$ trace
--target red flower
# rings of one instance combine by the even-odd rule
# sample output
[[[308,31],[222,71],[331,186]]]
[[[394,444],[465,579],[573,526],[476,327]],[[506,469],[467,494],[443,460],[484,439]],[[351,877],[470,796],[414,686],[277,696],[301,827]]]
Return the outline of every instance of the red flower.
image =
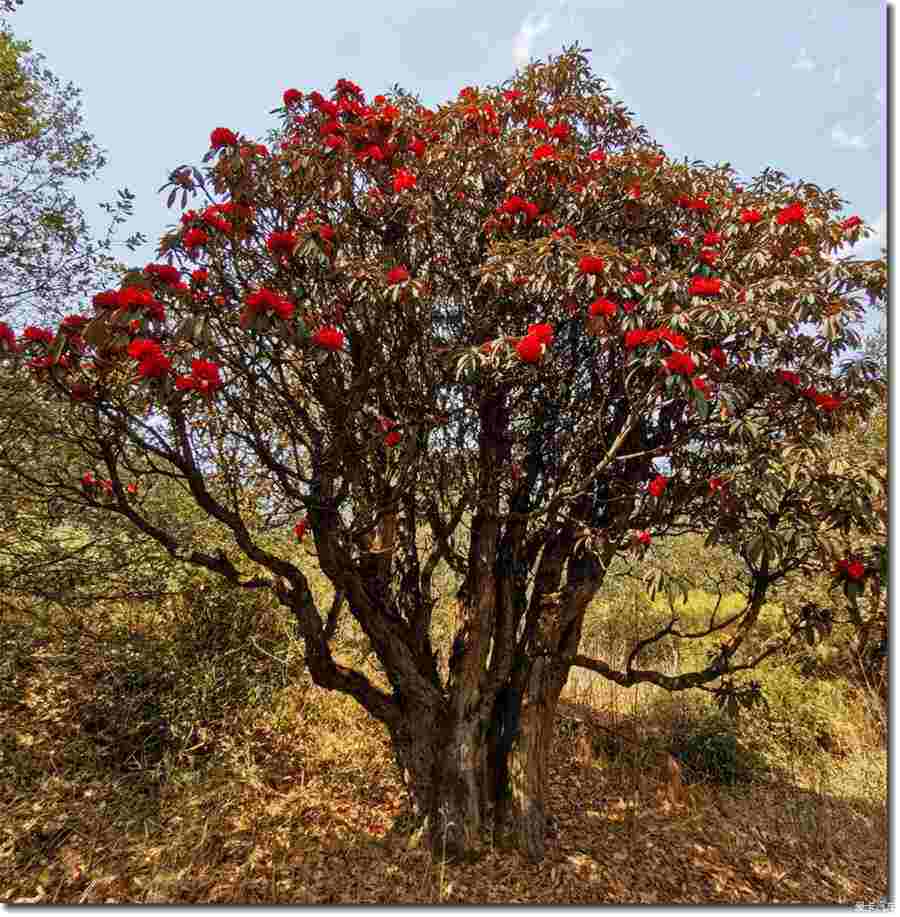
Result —
[[[293,302],[266,288],[262,288],[258,291],[248,294],[244,299],[250,314],[273,312],[283,319],[288,321],[293,315],[295,307]]]
[[[266,245],[269,252],[273,254],[291,254],[297,243],[297,238],[292,231],[277,231],[271,233],[266,241]]]
[[[513,102],[521,99],[524,95],[524,93],[518,90],[507,90],[502,93],[504,99],[509,102]]]
[[[607,159],[606,154],[602,149],[596,149],[589,154],[589,159],[594,162],[603,162]]]
[[[285,107],[290,107],[301,102],[303,99],[303,93],[294,88],[289,88],[283,92],[283,103]]]
[[[638,531],[635,535],[635,541],[640,544],[644,545],[645,547],[650,545],[652,540],[651,535],[648,530]]]
[[[408,172],[401,169],[396,169],[393,186],[395,192],[399,192],[412,189],[416,186],[416,176]]]
[[[754,209],[746,209],[739,215],[740,222],[748,224],[754,224],[762,220],[762,214],[758,211]]]
[[[92,488],[97,485],[97,481],[91,472],[85,472],[81,478],[81,482],[82,486],[86,489]]]
[[[575,228],[568,224],[560,229],[553,232],[553,237],[560,240],[562,237],[567,236],[576,241],[577,236]]]
[[[781,369],[781,370],[776,371],[776,377],[778,381],[786,385],[799,386],[801,381],[800,376],[794,372]]]
[[[317,227],[317,231],[321,239],[326,242],[333,242],[335,238],[335,231],[331,226],[325,225]]]
[[[705,234],[703,238],[703,244],[709,246],[719,244],[722,240],[722,236],[717,232],[710,231]]]
[[[794,223],[805,221],[805,209],[803,205],[795,203],[781,210],[777,215],[776,220],[779,225],[788,225]]]
[[[138,372],[141,377],[148,378],[159,378],[165,375],[171,368],[171,360],[160,353],[161,354],[155,354],[141,361],[138,367]]]
[[[546,121],[543,117],[536,117],[529,120],[528,125],[529,129],[535,130],[542,133],[546,133],[548,130],[548,125]]]
[[[595,316],[602,315],[610,318],[616,314],[618,307],[614,302],[603,298],[599,298],[589,305],[589,312],[591,316]]]
[[[710,267],[713,266],[718,259],[719,253],[713,249],[702,249],[699,255],[699,260]]]
[[[337,80],[335,87],[335,92],[339,94],[344,94],[353,95],[361,98],[363,96],[363,92],[360,86],[351,81],[343,78]]]
[[[116,308],[118,305],[118,292],[114,290],[106,290],[98,293],[93,296],[92,303],[96,309],[111,308]]]
[[[669,328],[663,328],[656,332],[649,332],[652,334],[658,334],[659,339],[667,341],[675,350],[683,350],[687,345],[687,339],[682,335]]]
[[[825,412],[830,413],[840,408],[844,401],[844,399],[833,395],[817,394],[814,398],[816,405]]]
[[[696,370],[696,365],[690,355],[677,351],[668,357],[664,361],[667,368],[671,373],[691,376]]]
[[[594,256],[584,256],[579,261],[578,266],[581,273],[594,275],[602,273],[605,267],[605,263],[602,258]]]
[[[840,224],[842,230],[850,230],[862,224],[862,220],[858,215],[853,215]]]
[[[722,490],[726,486],[726,482],[722,478],[716,477],[711,477],[709,481],[709,485],[710,491],[714,493]]]
[[[697,377],[695,377],[692,381],[693,388],[701,392],[705,398],[709,398],[710,394],[710,389],[707,380]]]
[[[344,335],[340,330],[327,326],[320,329],[313,335],[312,339],[313,343],[320,347],[333,351],[339,351],[343,348],[344,340]]]
[[[218,127],[211,132],[210,137],[210,144],[211,148],[216,149],[222,148],[228,146],[233,146],[237,144],[237,137],[230,129],[222,127]]]
[[[549,158],[554,158],[555,154],[554,148],[549,145],[545,144],[537,147],[533,152],[532,157],[534,161],[540,161]]]
[[[304,517],[294,526],[293,532],[300,541],[304,538],[309,525],[308,517]]]
[[[528,335],[536,337],[540,343],[550,346],[553,342],[554,336],[554,331],[552,325],[545,323],[539,324],[530,324],[528,330]]]
[[[130,495],[136,495],[138,491],[138,487],[136,483],[131,483],[127,485],[126,490]]]
[[[394,431],[387,434],[384,441],[386,445],[392,447],[397,445],[401,440],[401,435],[398,431]]]
[[[541,341],[536,335],[528,335],[516,344],[516,350],[519,357],[522,361],[529,363],[535,363],[539,361],[543,353],[543,347]]]
[[[208,270],[204,268],[193,270],[191,277],[193,282],[197,284],[204,284],[208,282]]]
[[[558,122],[549,132],[549,136],[555,139],[562,140],[560,141],[567,139],[571,131],[570,126],[565,122]]]
[[[401,265],[395,267],[388,271],[387,276],[388,283],[391,285],[398,284],[409,280],[410,276],[408,269],[405,266]]]
[[[645,329],[634,329],[626,332],[624,336],[624,343],[627,350],[632,350],[639,346],[646,344],[655,344],[659,339],[659,332]]]
[[[365,147],[364,149],[357,153],[357,158],[361,161],[368,159],[375,161],[382,161],[385,157],[383,150],[378,145],[372,144]]]
[[[668,478],[662,475],[658,475],[655,479],[650,482],[648,490],[651,495],[657,498],[661,497],[667,487],[669,480]]]
[[[720,347],[716,346],[709,351],[709,356],[712,361],[721,368],[724,368],[727,360],[726,355]]]
[[[55,336],[53,332],[48,329],[43,329],[33,326],[27,326],[23,332],[24,339],[28,341],[42,341],[48,344],[52,342]],[[0,338],[4,338],[9,339],[4,331],[0,330]],[[8,329],[11,335],[13,331],[7,327],[4,322],[4,327]]]
[[[0,345],[3,345],[3,349],[7,349],[11,351],[15,349],[15,335],[11,327],[6,322],[0,322]]]
[[[638,285],[645,283],[647,279],[647,273],[642,269],[634,269],[627,274],[625,279],[627,283]]]
[[[154,276],[163,283],[172,286],[177,285],[180,281],[180,272],[176,267],[165,264],[147,264],[144,269],[144,273],[150,276]]]
[[[800,391],[800,394],[808,398],[813,400],[817,398],[819,393],[815,387],[810,386]]]
[[[135,339],[128,345],[127,352],[135,360],[140,361],[161,355],[161,350],[159,344],[155,341],[147,339]]]
[[[331,134],[326,136],[323,142],[327,146],[332,149],[337,149],[344,146],[345,142],[344,138],[335,134]]]
[[[696,276],[692,278],[689,288],[689,295],[694,296],[704,296],[715,295],[719,293],[721,289],[721,281],[714,278]]]
[[[196,228],[191,228],[186,231],[182,238],[183,245],[186,249],[191,250],[201,246],[205,246],[208,242],[208,235],[204,230]]]
[[[851,579],[856,580],[861,580],[865,574],[865,566],[859,561],[854,561],[849,563],[846,569],[847,576]]]
[[[176,387],[181,390],[195,390],[203,394],[211,394],[223,384],[219,374],[220,368],[218,364],[204,359],[196,359],[192,361],[190,376],[181,376],[176,379]]]

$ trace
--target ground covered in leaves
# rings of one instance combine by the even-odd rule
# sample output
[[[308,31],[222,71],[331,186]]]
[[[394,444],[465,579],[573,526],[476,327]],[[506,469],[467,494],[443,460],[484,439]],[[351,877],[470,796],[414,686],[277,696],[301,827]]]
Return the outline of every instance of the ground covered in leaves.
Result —
[[[383,731],[347,699],[326,694],[275,665],[265,647],[245,655],[272,684],[271,691],[217,718],[199,722],[178,744],[166,735],[176,728],[150,700],[171,683],[164,665],[144,675],[85,645],[82,656],[60,657],[52,644],[14,642],[7,633],[4,649],[12,660],[0,706],[0,900],[9,903],[220,903],[224,904],[349,903],[531,903],[552,904],[643,903],[873,903],[887,894],[886,750],[871,747],[821,759],[815,768],[773,773],[764,780],[729,787],[702,782],[688,787],[684,803],[672,805],[652,775],[598,754],[580,755],[562,723],[549,786],[553,813],[545,862],[534,866],[485,838],[484,855],[474,863],[452,864],[410,845],[402,829],[405,804]],[[215,678],[202,691],[216,691]]]

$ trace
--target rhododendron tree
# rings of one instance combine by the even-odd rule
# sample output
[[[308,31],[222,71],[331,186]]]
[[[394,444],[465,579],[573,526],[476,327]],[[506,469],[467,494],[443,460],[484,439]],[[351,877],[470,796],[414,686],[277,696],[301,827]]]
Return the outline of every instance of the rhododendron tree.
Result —
[[[122,284],[149,291],[165,310],[148,309],[143,298],[95,297],[90,318],[58,329],[52,342],[31,334],[4,356],[27,380],[73,401],[110,491],[101,508],[121,515],[180,561],[205,567],[242,588],[270,589],[295,617],[315,684],[351,695],[386,727],[415,813],[449,851],[473,851],[489,818],[534,859],[543,853],[548,753],[555,707],[573,665],[620,684],[723,692],[768,654],[749,639],[771,588],[834,566],[823,552],[822,525],[869,525],[871,491],[852,469],[829,471],[825,437],[874,405],[880,388],[864,358],[836,368],[836,359],[855,347],[864,296],[883,296],[886,264],[838,256],[838,248],[870,231],[845,219],[838,194],[772,171],[741,182],[729,167],[673,162],[591,73],[577,47],[547,64],[529,66],[502,88],[471,88],[432,111],[402,92],[368,101],[359,86],[342,79],[331,92],[288,90],[265,156],[240,156],[250,141],[232,127],[213,130],[204,169],[182,166],[171,174],[172,187],[200,199],[160,242],[159,267],[131,273]],[[663,639],[689,639],[674,617],[662,633],[644,635],[621,669],[578,652],[585,612],[617,555],[639,564],[659,537],[698,531],[733,551],[747,567],[747,607],[708,628],[722,637],[720,651],[701,669],[670,675],[641,665],[641,648]],[[207,553],[147,517],[123,484],[136,456],[183,484],[201,509],[233,535],[232,551]],[[387,677],[382,684],[338,661],[297,551],[309,551],[371,643]],[[458,574],[458,628],[445,666],[432,627],[439,563]],[[280,548],[248,522],[247,495],[264,499],[291,538]],[[785,640],[805,626],[799,618],[786,622]],[[810,251],[801,261],[788,256],[800,243]],[[142,495],[153,482],[151,469],[139,480]],[[81,497],[100,506],[94,484]]]

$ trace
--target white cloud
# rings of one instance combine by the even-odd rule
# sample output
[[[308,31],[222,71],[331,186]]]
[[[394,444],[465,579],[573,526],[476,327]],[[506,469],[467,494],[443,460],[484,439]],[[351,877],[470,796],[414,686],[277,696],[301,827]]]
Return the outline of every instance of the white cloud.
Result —
[[[550,17],[547,13],[538,19],[534,13],[530,13],[525,19],[513,39],[513,47],[512,51],[514,66],[523,67],[528,64],[532,55],[532,46],[535,39],[550,29],[551,22]]]
[[[841,72],[840,68],[835,68],[833,78],[833,83],[836,85],[840,83],[841,79]]]
[[[840,148],[862,151],[867,150],[870,145],[863,134],[859,134],[853,135],[849,134],[841,124],[838,123],[833,126],[831,133],[831,138],[834,144]]]
[[[792,66],[794,70],[813,71],[816,67],[815,61],[808,56],[805,48],[801,48],[797,59]]]

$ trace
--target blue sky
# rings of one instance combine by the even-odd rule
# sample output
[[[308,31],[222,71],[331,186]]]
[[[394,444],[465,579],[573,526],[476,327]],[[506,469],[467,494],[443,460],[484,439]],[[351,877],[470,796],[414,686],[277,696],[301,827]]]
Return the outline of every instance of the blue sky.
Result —
[[[131,260],[148,260],[164,227],[176,218],[156,192],[174,166],[201,161],[211,128],[221,125],[258,137],[277,124],[273,110],[285,88],[328,91],[342,75],[360,84],[369,97],[398,83],[432,105],[455,96],[463,85],[500,83],[531,57],[545,57],[576,40],[591,50],[592,65],[672,157],[729,163],[748,176],[768,166],[840,191],[848,209],[886,233],[886,10],[878,0],[846,0],[814,3],[761,0],[751,5],[694,0],[672,3],[649,0],[455,0],[392,0],[388,5],[344,0],[339,5],[265,0],[250,4],[208,0],[113,3],[27,2],[12,18],[13,31],[46,55],[51,68],[83,89],[85,124],[110,155],[102,180],[79,196],[97,228],[105,224],[96,202],[113,197],[112,189],[127,185],[136,195],[135,217],[128,230],[144,232],[154,243]],[[869,240],[864,253],[878,256],[879,240]]]

